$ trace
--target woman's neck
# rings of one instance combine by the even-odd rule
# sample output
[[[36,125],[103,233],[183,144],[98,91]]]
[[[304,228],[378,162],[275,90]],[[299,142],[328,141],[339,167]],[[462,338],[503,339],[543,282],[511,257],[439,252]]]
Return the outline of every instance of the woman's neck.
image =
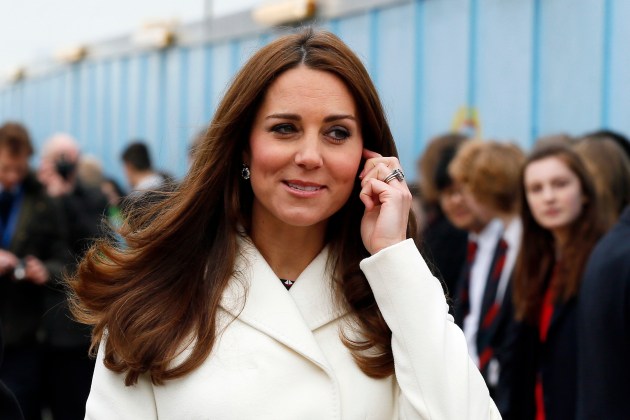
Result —
[[[279,226],[264,225],[253,223],[251,234],[252,241],[277,276],[282,279],[295,280],[321,251],[324,246],[325,232],[325,225],[306,227]]]

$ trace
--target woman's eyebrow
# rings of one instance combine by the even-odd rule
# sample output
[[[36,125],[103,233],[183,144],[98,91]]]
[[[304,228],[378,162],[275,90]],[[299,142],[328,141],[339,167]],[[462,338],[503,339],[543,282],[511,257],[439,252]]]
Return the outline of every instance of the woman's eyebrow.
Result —
[[[274,113],[276,114],[271,114],[266,117],[265,119],[280,119],[297,120],[295,121],[302,120],[300,116],[296,114],[284,113]]]
[[[324,122],[328,122],[335,121],[343,119],[350,119],[354,121],[356,121],[356,119],[353,115],[349,114],[340,114],[338,115],[331,115],[324,118]]]
[[[282,119],[293,120],[298,121],[302,119],[300,115],[296,114],[286,113],[276,113],[268,115],[264,119]],[[351,114],[336,114],[334,115],[330,115],[324,118],[323,122],[329,122],[336,121],[344,119],[348,119],[356,121],[356,118]]]

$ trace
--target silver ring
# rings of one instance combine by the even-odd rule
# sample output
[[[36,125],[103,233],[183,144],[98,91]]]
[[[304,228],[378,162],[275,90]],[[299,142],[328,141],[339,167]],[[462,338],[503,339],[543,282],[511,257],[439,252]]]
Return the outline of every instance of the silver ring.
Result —
[[[401,182],[404,180],[404,174],[402,170],[400,169],[394,169],[383,181],[383,182],[388,183],[394,179],[396,179]]]

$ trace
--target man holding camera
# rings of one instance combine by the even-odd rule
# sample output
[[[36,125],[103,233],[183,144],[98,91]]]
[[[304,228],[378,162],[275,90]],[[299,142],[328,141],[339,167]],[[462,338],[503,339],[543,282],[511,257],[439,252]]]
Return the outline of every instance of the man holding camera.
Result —
[[[68,308],[64,287],[48,288],[45,294],[45,305],[47,310],[43,321],[45,357],[44,382],[46,395],[54,419],[83,419],[86,399],[89,393],[94,366],[94,360],[88,358],[91,329],[73,320]],[[78,168],[81,158],[78,144],[70,135],[61,133],[54,135],[46,141],[42,149],[41,164],[38,170],[38,179],[44,185],[49,196],[60,203],[65,220],[67,243],[67,248],[74,262],[80,260],[95,238],[102,234],[102,219],[107,206],[107,200],[99,189],[87,185],[78,177]],[[76,268],[70,263],[65,270],[71,272]]]
[[[44,189],[29,170],[29,160],[33,150],[28,132],[21,124],[7,123],[0,127],[0,312],[5,343],[4,361],[0,370],[0,377],[16,396],[26,419],[41,418],[41,386],[42,368],[38,335],[44,310],[43,301],[44,286],[58,281],[61,270],[68,257],[63,216],[60,207],[48,197]]]

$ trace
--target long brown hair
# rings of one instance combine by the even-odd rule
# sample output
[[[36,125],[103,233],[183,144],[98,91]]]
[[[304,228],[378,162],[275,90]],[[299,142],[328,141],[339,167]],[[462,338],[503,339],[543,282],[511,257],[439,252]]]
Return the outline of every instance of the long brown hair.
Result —
[[[94,245],[80,264],[77,273],[69,282],[73,292],[73,312],[80,321],[94,325],[92,344],[93,351],[103,338],[106,330],[105,365],[114,372],[126,372],[126,385],[136,383],[139,375],[148,372],[154,384],[185,375],[200,365],[211,352],[217,337],[215,320],[221,296],[233,273],[240,225],[249,232],[253,195],[250,184],[241,181],[242,153],[246,149],[253,120],[269,86],[283,72],[300,65],[332,73],[345,82],[356,102],[365,147],[387,156],[397,156],[396,148],[377,93],[362,63],[341,40],[332,34],[308,29],[282,37],[259,50],[242,68],[225,94],[203,139],[196,148],[192,167],[179,189],[159,204],[134,217],[133,227],[128,225],[121,232],[127,244],[123,247],[105,239]],[[359,198],[360,184],[358,178],[350,199],[328,222],[327,237],[339,300],[350,309],[358,323],[361,335],[357,342],[344,336],[344,340],[362,371],[373,377],[385,377],[393,373],[391,332],[381,315],[366,279],[359,267],[359,262],[369,255],[360,237],[360,224],[364,208]],[[195,342],[192,352],[181,364],[171,366],[178,350],[192,338]],[[413,218],[410,214],[408,238],[413,230]]]
[[[537,322],[545,290],[555,263],[559,263],[558,281],[554,288],[557,302],[566,302],[577,294],[585,264],[592,249],[604,231],[602,220],[598,212],[597,198],[593,184],[581,159],[569,145],[551,144],[535,149],[528,157],[521,172],[521,214],[523,226],[522,243],[516,265],[514,283],[514,300],[517,319],[533,323]],[[578,217],[570,226],[569,237],[561,251],[562,257],[561,261],[556,261],[556,245],[551,232],[538,224],[533,215],[527,201],[524,183],[524,173],[529,164],[552,156],[560,160],[578,177],[581,187],[582,193],[585,198],[582,209]]]

